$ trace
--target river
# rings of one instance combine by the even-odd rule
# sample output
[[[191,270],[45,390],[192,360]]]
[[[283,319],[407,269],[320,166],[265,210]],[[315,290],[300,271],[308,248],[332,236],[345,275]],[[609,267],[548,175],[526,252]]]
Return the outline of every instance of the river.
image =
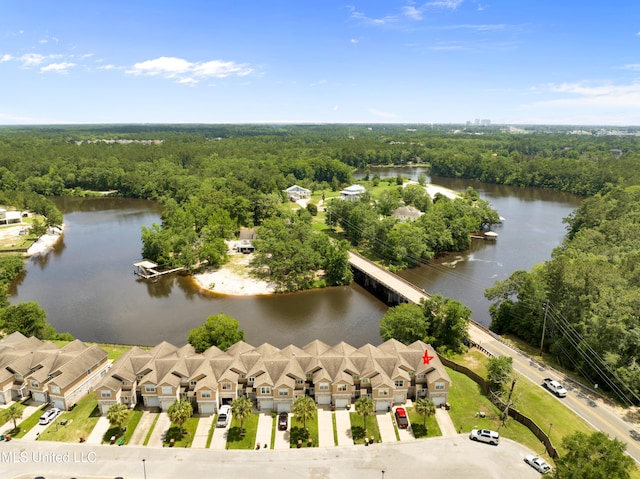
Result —
[[[180,346],[187,341],[188,331],[202,323],[210,315],[225,313],[239,320],[247,342],[256,345],[268,342],[280,348],[290,344],[302,346],[317,338],[329,344],[345,341],[357,347],[367,343],[380,343],[379,322],[387,307],[355,283],[348,286],[281,295],[246,297],[223,296],[201,291],[190,277],[176,275],[166,276],[155,282],[141,280],[133,274],[133,263],[141,258],[141,227],[159,222],[160,206],[152,201],[117,198],[56,198],[55,202],[64,215],[65,233],[55,249],[48,253],[29,258],[25,272],[10,286],[10,301],[14,304],[24,301],[36,301],[47,311],[47,320],[59,331],[67,331],[84,341],[147,345],[154,345],[164,340]],[[431,265],[401,272],[402,276],[431,292],[455,298],[472,308],[474,320],[488,325],[490,320],[482,291],[496,280],[504,279],[517,269],[529,269],[536,263],[549,259],[552,249],[560,244],[565,232],[562,221],[579,203],[579,197],[537,189],[521,189],[435,177],[432,182],[459,191],[471,185],[507,220],[494,230],[500,234],[496,244],[476,240],[469,252],[437,259]],[[422,169],[375,169],[382,176],[396,176],[399,170],[403,176],[416,178]]]

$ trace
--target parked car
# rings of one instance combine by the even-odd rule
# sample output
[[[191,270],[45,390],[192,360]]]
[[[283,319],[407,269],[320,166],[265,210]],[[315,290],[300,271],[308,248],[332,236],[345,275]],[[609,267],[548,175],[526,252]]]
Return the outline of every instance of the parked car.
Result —
[[[396,421],[398,428],[405,429],[409,426],[409,423],[405,408],[399,407],[395,409],[395,415]]]
[[[61,410],[57,408],[51,408],[42,414],[39,421],[39,424],[44,425],[46,425],[53,421],[56,417],[60,414]]]
[[[532,455],[527,455],[524,459],[525,462],[534,468],[534,469],[543,474],[551,472],[552,468],[547,462],[540,458],[536,456]]]
[[[286,412],[281,412],[278,417],[278,429],[281,430],[287,430],[288,426],[288,413]]]
[[[544,387],[559,397],[566,397],[567,393],[566,389],[557,381],[550,378],[546,378],[543,382]]]
[[[231,410],[230,406],[226,405],[224,405],[220,407],[216,424],[216,427],[225,427],[228,425],[230,418],[231,414]]]
[[[470,439],[474,441],[484,442],[490,444],[494,445],[498,445],[499,441],[499,433],[491,430],[485,429],[473,429],[470,433]]]

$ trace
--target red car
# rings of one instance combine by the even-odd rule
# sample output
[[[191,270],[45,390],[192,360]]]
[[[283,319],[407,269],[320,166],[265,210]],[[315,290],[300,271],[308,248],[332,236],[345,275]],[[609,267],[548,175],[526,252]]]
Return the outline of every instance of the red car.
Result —
[[[408,427],[409,423],[408,418],[406,412],[404,408],[398,407],[395,411],[395,415],[397,426],[398,428],[405,429]]]

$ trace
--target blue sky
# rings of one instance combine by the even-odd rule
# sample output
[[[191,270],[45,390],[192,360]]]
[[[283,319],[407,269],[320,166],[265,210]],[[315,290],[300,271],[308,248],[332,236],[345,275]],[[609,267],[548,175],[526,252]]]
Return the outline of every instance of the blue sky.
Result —
[[[238,123],[261,122],[382,123],[462,123],[486,118],[493,123],[537,124],[640,125],[640,1],[626,1],[614,8],[605,3],[571,0],[481,0],[386,1],[282,0],[208,1],[0,0],[0,124],[105,123]]]

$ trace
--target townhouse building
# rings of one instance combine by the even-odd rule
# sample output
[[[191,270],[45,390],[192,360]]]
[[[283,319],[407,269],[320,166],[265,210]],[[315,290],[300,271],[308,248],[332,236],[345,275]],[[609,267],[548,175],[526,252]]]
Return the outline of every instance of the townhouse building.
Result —
[[[251,399],[259,410],[283,412],[289,411],[297,396],[311,396],[317,404],[341,408],[346,407],[362,396],[371,397],[377,411],[388,410],[392,405],[427,396],[437,405],[446,404],[451,383],[449,376],[431,346],[420,341],[407,345],[391,339],[378,346],[368,345],[357,348],[344,342],[331,346],[316,340],[303,347],[291,345],[281,349],[267,343],[255,347],[245,342],[238,342],[225,351],[212,347],[201,353],[196,353],[191,344],[179,348],[165,341],[149,350],[133,348],[118,359],[103,380],[95,387],[100,411],[105,415],[111,405],[121,403],[133,407],[141,401],[144,407],[165,410],[177,399],[189,398],[198,414],[214,414],[222,404],[229,404],[236,398],[243,395]]]
[[[88,346],[79,340],[75,340],[61,348],[52,343],[33,337],[26,337],[17,331],[0,340],[0,405],[30,397],[35,403],[49,403],[63,410],[70,408],[81,398],[90,392],[97,383],[103,379],[109,366],[108,355],[103,349],[96,345]]]

